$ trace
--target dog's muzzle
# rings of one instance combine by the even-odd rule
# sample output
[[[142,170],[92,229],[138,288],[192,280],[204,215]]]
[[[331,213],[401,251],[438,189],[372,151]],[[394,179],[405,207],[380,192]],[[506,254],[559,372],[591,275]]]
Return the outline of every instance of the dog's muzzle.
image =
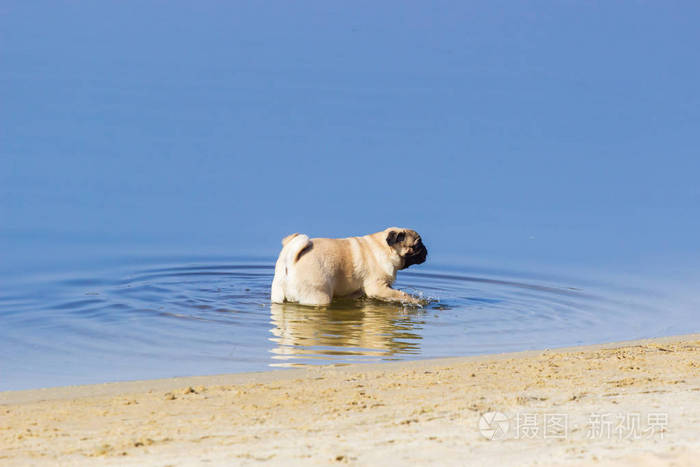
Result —
[[[413,249],[413,253],[408,254],[404,258],[404,264],[403,269],[404,269],[414,264],[420,264],[426,261],[427,255],[427,248],[420,241]]]

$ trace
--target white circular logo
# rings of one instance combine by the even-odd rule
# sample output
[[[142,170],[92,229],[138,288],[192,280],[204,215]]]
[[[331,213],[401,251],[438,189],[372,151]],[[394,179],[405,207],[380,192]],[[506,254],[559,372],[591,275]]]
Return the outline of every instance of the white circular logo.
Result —
[[[509,426],[509,421],[507,416],[500,412],[488,412],[481,415],[478,424],[479,431],[484,437],[490,440],[499,440],[505,438],[508,432]]]

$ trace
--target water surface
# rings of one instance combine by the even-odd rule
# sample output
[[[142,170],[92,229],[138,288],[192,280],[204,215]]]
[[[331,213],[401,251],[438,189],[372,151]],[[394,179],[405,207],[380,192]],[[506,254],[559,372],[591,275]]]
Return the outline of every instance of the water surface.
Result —
[[[699,6],[656,2],[640,4],[573,2],[305,2],[64,2],[4,0],[0,10],[0,389],[356,362],[462,355],[699,332],[700,236],[700,113]],[[425,310],[364,301],[338,303],[327,311],[270,305],[268,289],[281,238],[295,231],[322,238],[362,235],[399,225],[419,231],[430,251],[427,263],[400,273],[398,286],[435,299]]]
[[[689,315],[679,308],[669,310],[661,297],[644,290],[631,290],[619,285],[483,269],[430,266],[400,272],[397,287],[431,300],[423,309],[365,299],[335,301],[328,309],[268,302],[273,270],[272,260],[239,257],[228,261],[179,258],[151,259],[148,264],[115,266],[102,270],[52,274],[16,282],[9,293],[0,294],[3,324],[0,352],[9,357],[3,360],[0,390],[108,381],[261,370],[276,368],[480,354],[611,341],[683,332]]]

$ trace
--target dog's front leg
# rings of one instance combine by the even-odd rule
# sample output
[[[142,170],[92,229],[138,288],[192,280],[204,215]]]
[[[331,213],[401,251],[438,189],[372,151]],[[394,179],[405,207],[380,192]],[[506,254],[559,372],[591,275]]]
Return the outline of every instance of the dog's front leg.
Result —
[[[378,284],[372,284],[371,286],[367,287],[365,291],[368,297],[388,301],[407,303],[418,305],[424,304],[421,300],[411,295],[399,290],[395,290],[385,283],[380,283]]]

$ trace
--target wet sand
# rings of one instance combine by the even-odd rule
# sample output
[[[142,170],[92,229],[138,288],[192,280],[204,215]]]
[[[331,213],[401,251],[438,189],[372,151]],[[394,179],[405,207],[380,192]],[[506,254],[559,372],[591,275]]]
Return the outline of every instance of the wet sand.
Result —
[[[641,465],[696,465],[700,455],[700,334],[575,348],[433,360],[129,382],[0,393],[0,465],[226,465],[269,463],[287,465],[436,463],[442,465]]]

